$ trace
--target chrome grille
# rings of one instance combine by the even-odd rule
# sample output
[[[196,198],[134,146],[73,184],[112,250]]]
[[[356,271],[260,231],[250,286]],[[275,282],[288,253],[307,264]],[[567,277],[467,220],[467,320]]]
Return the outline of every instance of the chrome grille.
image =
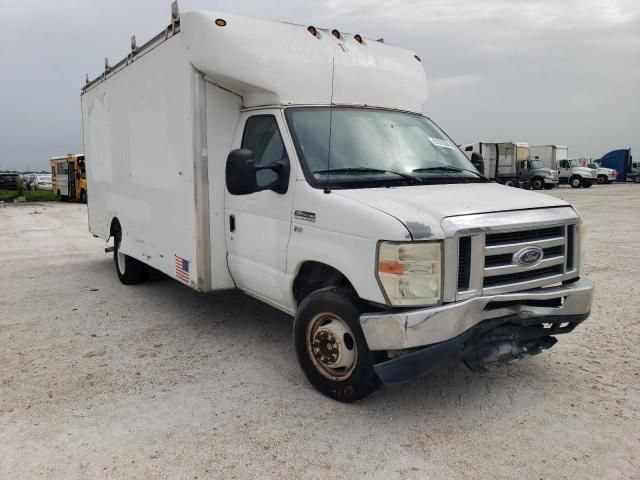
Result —
[[[543,228],[492,233],[485,236],[484,261],[483,291],[489,293],[519,290],[543,286],[562,281],[567,271],[567,255],[569,240],[573,242],[573,231],[574,225],[559,225]],[[535,266],[523,266],[516,263],[514,258],[516,253],[523,249],[536,246],[543,250],[543,258]]]
[[[484,213],[447,217],[440,222],[445,233],[444,248],[444,259],[443,298],[444,302],[461,301],[481,295],[515,292],[547,286],[577,278],[580,253],[580,218],[571,207],[562,206],[555,208],[546,208]],[[513,255],[522,249],[535,246],[543,250],[543,258],[534,266],[521,266],[514,262]]]

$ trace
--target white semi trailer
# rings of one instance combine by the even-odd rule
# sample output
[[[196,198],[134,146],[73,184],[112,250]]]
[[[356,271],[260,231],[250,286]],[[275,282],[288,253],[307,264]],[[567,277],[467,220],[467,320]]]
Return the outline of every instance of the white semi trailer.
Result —
[[[151,267],[202,293],[237,288],[294,316],[294,344],[302,370],[317,389],[336,400],[350,402],[372,393],[381,383],[398,384],[458,358],[474,370],[483,370],[486,365],[538,353],[556,343],[554,335],[569,332],[590,314],[593,284],[580,273],[581,221],[574,208],[561,200],[488,182],[438,126],[421,114],[428,90],[422,62],[414,52],[337,30],[272,22],[211,12],[179,13],[174,5],[170,26],[144,46],[133,45],[129,55],[83,87],[81,98],[89,191],[89,226],[94,235],[113,241],[115,270],[123,284],[142,282]]]

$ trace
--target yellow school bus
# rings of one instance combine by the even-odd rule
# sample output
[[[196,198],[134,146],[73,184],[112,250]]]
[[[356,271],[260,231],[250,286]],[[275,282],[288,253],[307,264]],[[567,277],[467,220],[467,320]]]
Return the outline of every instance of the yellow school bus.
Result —
[[[65,156],[52,157],[50,160],[52,177],[52,190],[60,200],[65,201],[73,200],[87,203],[87,187],[85,163],[85,156],[82,154],[70,154]]]

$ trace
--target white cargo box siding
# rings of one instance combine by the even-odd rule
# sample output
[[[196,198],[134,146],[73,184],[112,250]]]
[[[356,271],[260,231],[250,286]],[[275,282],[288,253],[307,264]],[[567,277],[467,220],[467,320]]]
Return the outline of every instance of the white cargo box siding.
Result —
[[[113,219],[117,218],[123,229],[121,251],[201,291],[234,288],[226,263],[224,198],[225,192],[224,169],[242,109],[264,106],[329,105],[332,97],[335,105],[366,105],[421,113],[426,97],[426,79],[421,63],[413,52],[366,39],[359,43],[353,35],[340,34],[338,39],[328,31],[319,29],[316,37],[307,31],[307,27],[206,12],[189,12],[176,19],[167,30],[139,49],[134,48],[128,57],[85,86],[81,98],[89,196],[89,226],[92,234],[109,239]],[[296,164],[291,174],[304,178]],[[216,25],[217,18],[225,19],[225,26]]]
[[[568,159],[568,147],[559,145],[546,145],[542,146],[530,146],[530,154],[532,158],[540,160],[546,168],[549,168],[553,170],[557,170],[559,161]]]

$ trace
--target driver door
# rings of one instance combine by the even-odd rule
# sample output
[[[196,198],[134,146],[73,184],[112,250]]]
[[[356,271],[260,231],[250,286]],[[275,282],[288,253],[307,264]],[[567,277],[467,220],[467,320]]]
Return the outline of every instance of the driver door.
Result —
[[[225,211],[226,237],[229,270],[237,287],[273,304],[284,306],[289,304],[289,294],[284,284],[284,277],[286,270],[287,249],[291,230],[291,222],[296,168],[291,168],[288,192],[283,194],[268,190],[237,196],[225,191]],[[291,158],[288,153],[293,151],[291,141],[288,136],[282,112],[276,109],[242,112],[232,149],[245,148],[251,149],[257,165],[262,166],[270,164],[284,158]],[[257,181],[259,186],[268,185],[277,178],[277,174],[270,170],[257,171]]]

